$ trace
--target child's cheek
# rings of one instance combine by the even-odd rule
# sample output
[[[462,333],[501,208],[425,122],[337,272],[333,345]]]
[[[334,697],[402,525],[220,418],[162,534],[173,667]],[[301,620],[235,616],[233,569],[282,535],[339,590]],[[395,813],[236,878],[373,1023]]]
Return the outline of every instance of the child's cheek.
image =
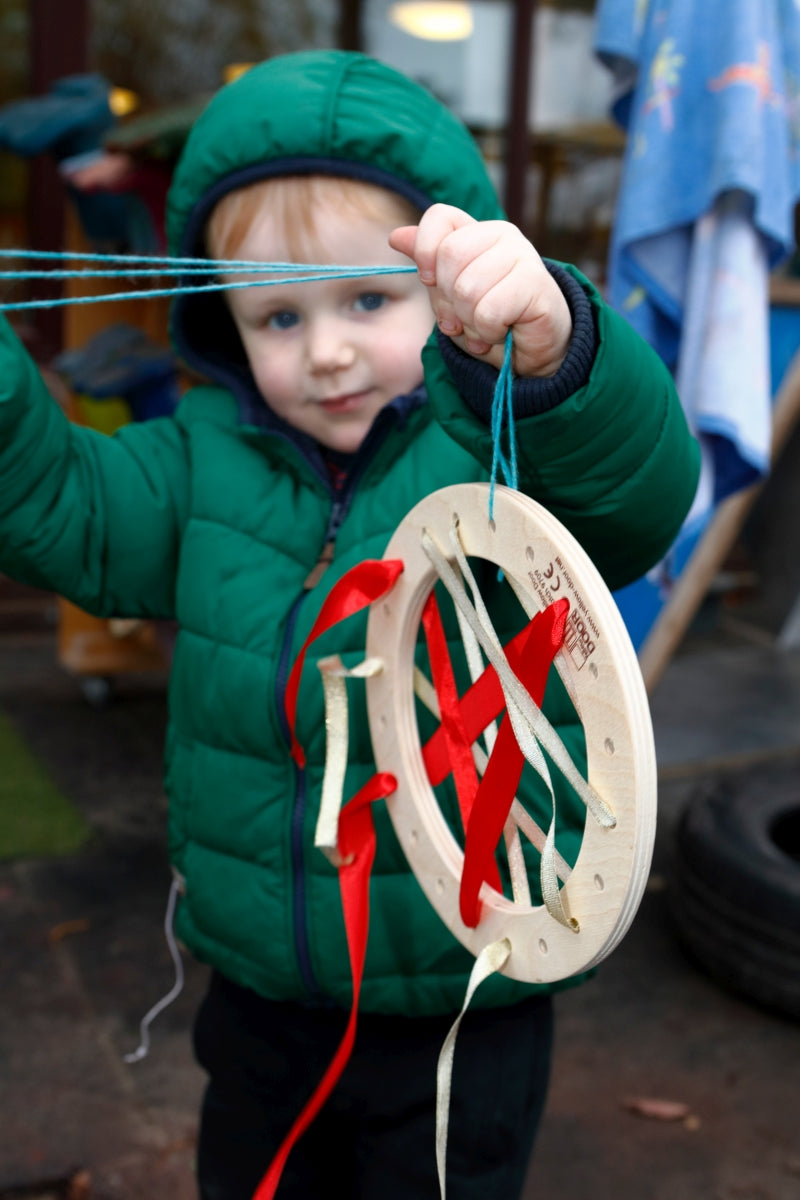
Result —
[[[283,410],[293,397],[297,396],[300,382],[292,368],[287,356],[268,348],[261,348],[254,361],[251,357],[251,368],[262,396],[276,409]]]

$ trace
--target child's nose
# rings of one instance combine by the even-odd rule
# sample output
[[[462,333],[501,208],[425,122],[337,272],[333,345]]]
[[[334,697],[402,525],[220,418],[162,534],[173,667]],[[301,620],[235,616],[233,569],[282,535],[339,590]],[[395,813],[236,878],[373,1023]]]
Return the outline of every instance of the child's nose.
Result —
[[[314,321],[309,331],[308,354],[311,369],[315,372],[329,372],[346,368],[354,362],[356,355],[355,345],[344,322],[334,317],[326,317]]]

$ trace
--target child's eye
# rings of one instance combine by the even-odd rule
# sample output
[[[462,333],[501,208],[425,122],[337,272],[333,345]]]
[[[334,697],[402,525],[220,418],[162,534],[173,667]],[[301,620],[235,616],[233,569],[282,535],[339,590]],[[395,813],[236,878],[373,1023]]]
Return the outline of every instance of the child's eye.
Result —
[[[281,310],[270,315],[267,321],[268,328],[280,330],[284,330],[289,329],[296,325],[299,319],[298,314],[291,310]]]
[[[354,306],[357,310],[370,312],[375,311],[384,305],[386,301],[385,295],[377,292],[365,292],[358,296],[355,302]]]

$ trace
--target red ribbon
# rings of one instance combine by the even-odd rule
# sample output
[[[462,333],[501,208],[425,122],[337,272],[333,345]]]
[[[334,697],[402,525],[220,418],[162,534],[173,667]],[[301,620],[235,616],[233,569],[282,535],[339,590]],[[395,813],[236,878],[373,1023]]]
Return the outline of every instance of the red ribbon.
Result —
[[[494,855],[510,811],[523,768],[524,757],[517,741],[507,712],[503,719],[486,769],[480,783],[467,829],[459,899],[461,917],[467,927],[476,928],[480,918],[479,892],[484,880],[490,883],[497,870]],[[562,598],[534,617],[528,627],[529,633],[514,671],[536,704],[541,707],[551,663],[563,641],[569,602]]]
[[[453,773],[464,829],[468,824],[473,802],[478,790],[478,777],[471,748],[475,738],[467,735],[439,608],[434,592],[430,592],[423,610],[422,622],[427,644],[433,682],[440,710],[440,725],[449,772]]]
[[[449,653],[435,593],[431,592],[423,609],[422,622],[426,637],[432,677],[440,712],[440,727],[443,737],[448,769],[445,774],[452,772],[464,829],[468,828],[475,798],[478,793],[478,777],[471,746],[477,734],[470,737],[466,730]],[[493,860],[485,865],[492,885],[498,891],[501,885],[498,871]],[[481,731],[491,718],[485,718],[481,726]]]
[[[296,707],[300,680],[307,650],[311,642],[335,624],[361,610],[388,593],[403,569],[403,563],[399,560],[367,560],[358,564],[338,580],[326,597],[312,628],[292,668],[285,693],[285,709],[291,733],[291,755],[300,768],[306,766],[304,753],[295,736]]]
[[[256,1191],[252,1200],[272,1200],[288,1157],[295,1144],[317,1115],[338,1081],[351,1055],[356,1033],[358,1007],[366,950],[369,920],[369,885],[376,844],[371,808],[372,802],[390,795],[396,788],[396,780],[390,773],[376,773],[341,810],[339,828],[339,850],[346,859],[353,858],[338,869],[353,984],[352,1005],[344,1036],[321,1081],[293,1124]]]
[[[432,785],[453,772],[466,832],[465,857],[460,899],[463,920],[477,924],[479,913],[478,893],[484,880],[500,888],[494,854],[521,774],[523,758],[506,715],[483,779],[478,785],[471,749],[472,742],[504,706],[503,693],[494,668],[490,666],[459,701],[437,604],[431,594],[422,614],[442,722],[440,727],[424,748],[423,757]],[[313,1121],[340,1078],[353,1050],[369,928],[369,884],[376,846],[371,804],[392,794],[398,786],[394,775],[378,771],[340,811],[338,847],[344,861],[338,872],[353,986],[351,1010],[343,1038],[324,1076],[292,1126],[253,1196],[253,1200],[273,1200],[286,1160],[298,1139]],[[294,733],[299,683],[308,647],[314,639],[341,620],[368,606],[391,589],[404,566],[399,560],[369,561],[352,568],[331,590],[292,668],[286,691],[286,712],[291,734],[293,758],[302,769],[306,760]],[[507,655],[512,668],[540,705],[553,656],[561,645],[569,604],[563,599],[536,616],[508,646]]]
[[[356,1031],[358,1006],[367,944],[369,917],[369,884],[376,844],[370,803],[390,795],[396,788],[396,778],[388,773],[376,773],[342,809],[339,820],[338,848],[345,861],[339,868],[339,879],[353,985],[351,1011],[343,1038],[321,1081],[293,1124],[257,1189],[252,1200],[272,1200],[288,1157],[295,1143],[312,1122],[338,1081],[352,1052]],[[305,767],[305,756],[295,734],[297,701],[300,679],[307,651],[312,641],[340,621],[368,606],[390,590],[404,567],[401,560],[367,560],[357,565],[340,578],[328,594],[292,668],[286,690],[285,705],[292,741],[291,753],[298,766]]]

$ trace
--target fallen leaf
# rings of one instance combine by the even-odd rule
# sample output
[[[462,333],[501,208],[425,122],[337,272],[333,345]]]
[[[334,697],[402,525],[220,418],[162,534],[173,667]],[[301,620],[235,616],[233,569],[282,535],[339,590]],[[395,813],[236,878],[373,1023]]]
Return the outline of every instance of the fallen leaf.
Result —
[[[51,928],[48,934],[48,943],[54,945],[69,936],[80,933],[87,932],[90,927],[90,923],[88,919],[84,918],[77,918],[62,922]]]
[[[628,1111],[636,1115],[651,1119],[668,1122],[672,1121],[685,1120],[690,1116],[690,1108],[686,1103],[657,1098],[639,1097],[632,1097],[623,1101],[623,1107]]]

